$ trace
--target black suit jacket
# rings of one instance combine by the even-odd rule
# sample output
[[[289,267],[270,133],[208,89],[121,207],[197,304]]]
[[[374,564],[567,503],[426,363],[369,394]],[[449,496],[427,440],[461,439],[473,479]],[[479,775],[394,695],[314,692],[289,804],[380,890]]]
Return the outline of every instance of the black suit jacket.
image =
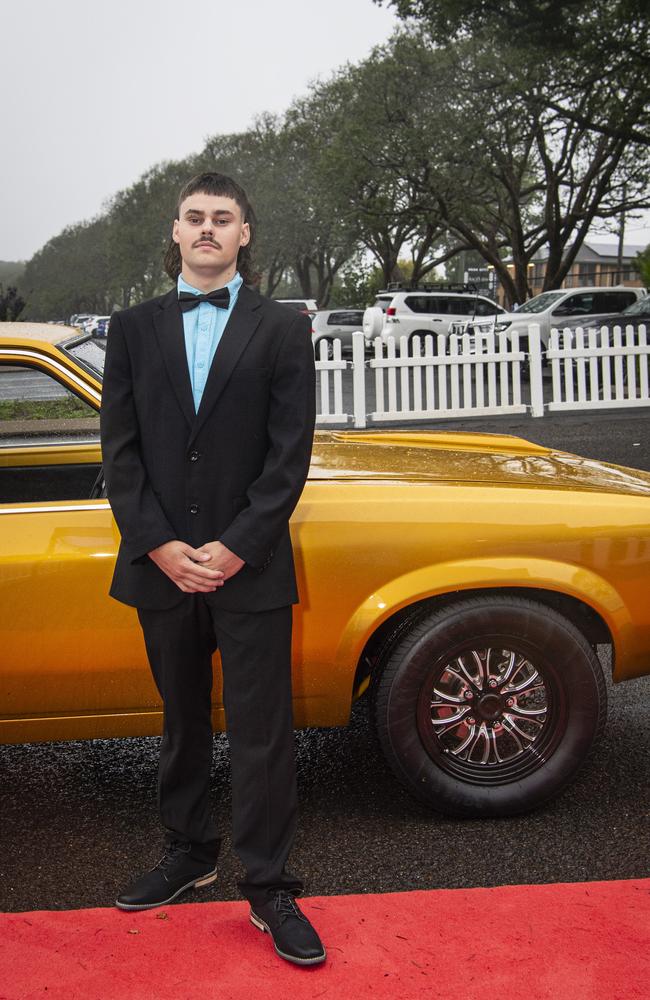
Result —
[[[258,611],[295,603],[297,595],[288,521],[303,488],[309,467],[315,419],[315,372],[309,318],[242,286],[214,357],[199,409],[195,414],[177,290],[112,315],[108,334],[101,414],[101,436],[107,493],[122,537],[110,594],[123,603],[147,609],[167,609],[183,599],[183,592],[147,557],[148,552],[171,539],[181,539],[196,547],[217,539],[246,561],[243,569],[208,598],[229,611]]]

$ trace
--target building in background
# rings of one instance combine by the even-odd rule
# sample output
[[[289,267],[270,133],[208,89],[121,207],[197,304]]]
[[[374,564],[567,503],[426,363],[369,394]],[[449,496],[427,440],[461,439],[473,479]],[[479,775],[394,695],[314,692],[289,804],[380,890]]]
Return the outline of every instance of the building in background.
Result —
[[[585,241],[577,253],[576,258],[560,288],[591,286],[611,287],[618,285],[641,287],[643,283],[640,275],[633,265],[635,256],[645,249],[645,244],[625,244],[620,262],[618,254],[618,241],[610,242]],[[547,249],[543,248],[529,266],[530,297],[542,291],[546,269]],[[504,290],[497,281],[494,297],[500,304],[504,304]]]

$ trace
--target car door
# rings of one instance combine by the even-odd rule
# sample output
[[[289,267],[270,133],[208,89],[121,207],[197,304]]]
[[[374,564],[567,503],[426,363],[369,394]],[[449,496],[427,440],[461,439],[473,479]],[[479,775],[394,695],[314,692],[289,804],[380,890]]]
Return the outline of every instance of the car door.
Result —
[[[445,296],[417,295],[407,295],[404,302],[406,308],[403,314],[403,324],[399,332],[408,334],[421,331],[426,333],[431,332],[435,335],[440,334],[447,334],[451,320],[448,314],[448,300]]]
[[[574,319],[592,314],[594,309],[595,292],[584,292],[574,294],[567,297],[558,305],[554,309],[551,316],[552,325],[555,325],[554,321],[557,320],[559,326],[565,318]]]
[[[107,500],[98,495],[97,479],[101,466],[99,439],[99,385],[73,365],[37,347],[0,347],[0,710],[0,741],[8,742],[88,736],[116,735],[133,731],[127,723],[140,716],[134,731],[155,732],[159,722],[158,699],[149,675],[135,612],[107,597],[119,536]]]

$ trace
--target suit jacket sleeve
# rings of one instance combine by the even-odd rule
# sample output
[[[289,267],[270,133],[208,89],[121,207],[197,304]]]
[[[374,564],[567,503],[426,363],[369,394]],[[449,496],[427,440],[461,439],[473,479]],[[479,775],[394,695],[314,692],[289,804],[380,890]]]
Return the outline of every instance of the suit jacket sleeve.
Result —
[[[131,365],[120,317],[116,312],[111,318],[108,333],[100,419],[103,465],[108,498],[122,537],[122,544],[131,562],[140,562],[146,559],[148,552],[177,537],[152,490],[140,451],[137,413],[134,400]]]
[[[291,324],[278,351],[272,375],[268,421],[268,449],[262,472],[247,490],[248,506],[240,512],[218,540],[254,568],[263,569],[272,557],[274,547],[285,529],[305,484],[310,462],[315,422],[315,366],[309,318],[299,313]]]

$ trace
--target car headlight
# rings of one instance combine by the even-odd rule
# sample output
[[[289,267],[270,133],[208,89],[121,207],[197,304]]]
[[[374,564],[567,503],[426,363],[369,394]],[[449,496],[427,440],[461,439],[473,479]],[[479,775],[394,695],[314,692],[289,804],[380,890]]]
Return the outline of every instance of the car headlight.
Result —
[[[512,321],[500,321],[495,324],[495,332],[504,332],[507,328],[511,326]]]

